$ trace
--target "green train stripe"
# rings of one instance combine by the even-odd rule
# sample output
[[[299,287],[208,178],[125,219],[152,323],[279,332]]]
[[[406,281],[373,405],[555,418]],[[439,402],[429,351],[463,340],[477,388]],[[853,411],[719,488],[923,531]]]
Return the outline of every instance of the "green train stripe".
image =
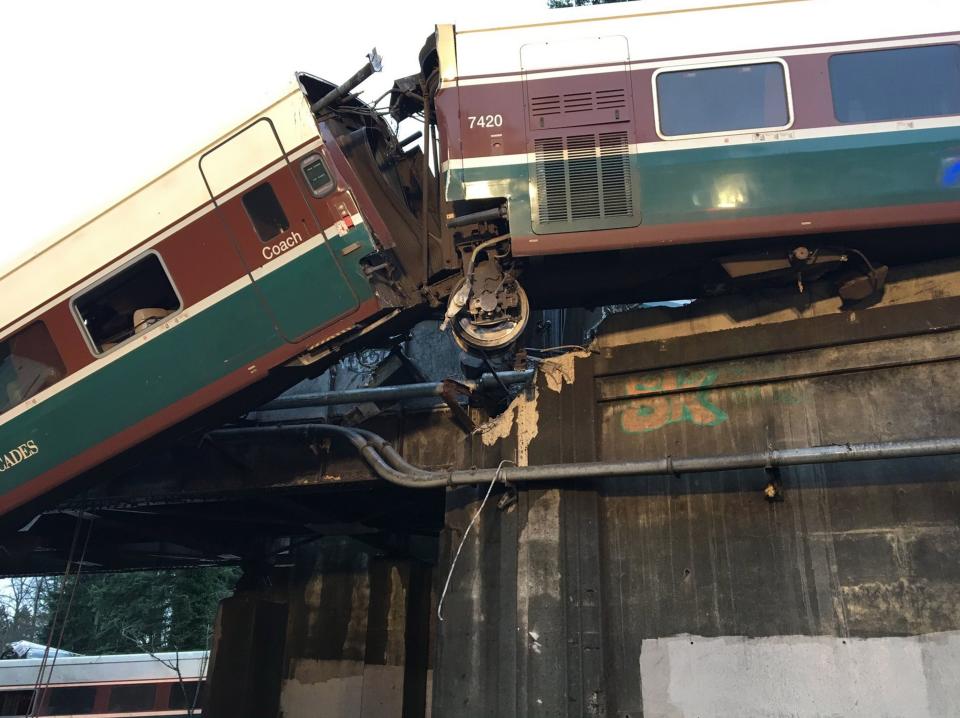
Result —
[[[639,190],[639,210],[643,226],[716,221],[722,219],[932,203],[960,200],[960,127],[929,129],[776,141],[630,154],[631,169]],[[449,170],[447,179],[448,193],[466,197],[509,196],[511,229],[516,236],[531,233],[530,206],[531,165],[522,162],[517,164]]]
[[[373,296],[359,265],[359,259],[371,251],[373,244],[365,225],[358,225],[341,237],[333,237],[256,280],[256,288],[251,282],[206,309],[192,314],[123,356],[104,363],[103,367],[0,425],[0,455],[32,441],[38,450],[5,470],[0,465],[0,491],[8,491],[52,469],[152,415],[284,345],[262,303],[263,296],[287,327],[319,328],[356,306],[355,294],[363,301]],[[342,248],[358,242],[362,248],[340,259],[353,293],[349,291],[330,250],[340,257]],[[302,295],[325,297],[323,302],[302,301]],[[304,290],[321,287],[325,291],[311,295]]]

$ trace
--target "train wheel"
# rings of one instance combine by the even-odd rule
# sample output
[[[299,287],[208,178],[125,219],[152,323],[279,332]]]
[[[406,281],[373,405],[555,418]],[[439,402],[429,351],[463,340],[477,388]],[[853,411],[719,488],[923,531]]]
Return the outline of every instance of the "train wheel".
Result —
[[[465,351],[469,352],[479,350],[486,352],[500,351],[509,347],[518,340],[525,329],[530,315],[529,301],[523,288],[514,280],[505,286],[501,284],[498,291],[485,295],[482,290],[471,302],[472,311],[463,311],[453,319],[453,336],[458,345]],[[495,305],[491,301],[495,295],[499,300]]]

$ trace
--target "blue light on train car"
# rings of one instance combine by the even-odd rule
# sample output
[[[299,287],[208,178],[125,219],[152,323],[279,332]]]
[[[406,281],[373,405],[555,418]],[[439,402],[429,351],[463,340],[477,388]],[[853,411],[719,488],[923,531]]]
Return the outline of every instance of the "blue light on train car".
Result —
[[[956,188],[960,187],[960,158],[956,157],[946,158],[942,164],[941,181],[941,186],[945,188]]]

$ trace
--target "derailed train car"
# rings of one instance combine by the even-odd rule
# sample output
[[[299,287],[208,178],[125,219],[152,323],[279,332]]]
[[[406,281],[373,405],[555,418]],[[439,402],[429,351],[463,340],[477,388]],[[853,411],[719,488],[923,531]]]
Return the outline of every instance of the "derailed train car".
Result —
[[[288,364],[325,366],[346,346],[396,319],[405,308],[423,305],[420,234],[406,228],[423,226],[414,210],[394,207],[398,197],[418,186],[419,150],[406,151],[387,141],[385,131],[372,138],[365,154],[382,160],[376,185],[357,186],[337,142],[325,143],[306,98],[310,90],[333,87],[308,75],[299,75],[300,82],[270,106],[147,185],[70,232],[41,246],[0,272],[0,514],[5,513],[258,382]],[[379,128],[384,122],[369,114],[363,121]],[[303,375],[292,372],[287,384]]]
[[[540,298],[579,285],[625,287],[626,297],[649,298],[652,284],[676,298],[701,292],[696,270],[707,246],[730,278],[806,277],[855,265],[859,276],[840,288],[853,298],[878,290],[884,275],[858,248],[837,247],[845,234],[939,226],[953,232],[960,219],[960,9],[953,0],[925,0],[879,7],[856,0],[733,0],[708,6],[689,0],[651,0],[546,15],[546,21],[495,27],[439,27],[420,55],[422,73],[398,80],[390,97],[392,117],[422,122],[423,151],[414,145],[416,134],[400,141],[379,113],[350,91],[380,65],[375,53],[359,74],[340,87],[303,72],[297,88],[131,196],[0,273],[0,515],[219,403],[264,383],[279,389],[303,375],[283,370],[293,364],[315,372],[344,353],[435,309],[464,349],[496,352],[512,346],[527,326],[532,305],[523,286],[538,286]],[[771,250],[758,255],[731,254],[749,240]]]
[[[498,309],[518,315],[523,305],[523,283],[543,285],[549,267],[574,267],[549,279],[574,284],[588,282],[633,283],[638,294],[643,280],[658,281],[706,247],[733,247],[738,242],[782,250],[721,258],[722,250],[708,250],[727,270],[725,278],[785,274],[789,277],[851,266],[859,276],[842,289],[856,299],[878,288],[886,274],[861,253],[871,233],[898,227],[949,226],[960,220],[960,6],[948,0],[918,0],[910,3],[862,3],[860,0],[774,0],[769,2],[647,1],[558,11],[545,22],[439,27],[425,49],[421,83],[429,85],[440,143],[444,195],[457,215],[492,218],[505,238],[496,251],[506,264],[527,270],[513,292],[473,287],[450,302],[449,319],[473,334]],[[607,252],[601,272],[588,281],[586,258]],[[852,253],[835,246],[856,234],[859,244]],[[918,235],[913,230],[900,236],[908,244]],[[678,270],[671,280],[679,285],[686,279]],[[403,116],[403,101],[395,102],[395,115]]]
[[[0,715],[12,717],[31,716],[112,716],[116,718],[147,718],[153,716],[180,718],[202,715],[202,698],[209,657],[207,651],[191,651],[175,653],[83,656],[65,652],[47,651],[45,646],[37,646],[28,657],[0,660]]]

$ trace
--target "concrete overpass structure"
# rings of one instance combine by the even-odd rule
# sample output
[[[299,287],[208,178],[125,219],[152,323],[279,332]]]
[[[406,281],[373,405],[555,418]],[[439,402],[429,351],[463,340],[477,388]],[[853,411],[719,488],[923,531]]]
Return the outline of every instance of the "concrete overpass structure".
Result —
[[[236,593],[220,609],[207,715],[219,718],[329,716],[772,716],[948,716],[960,701],[960,459],[952,455],[524,484],[498,482],[460,550],[438,621],[437,607],[454,558],[488,486],[417,490],[387,485],[341,440],[305,433],[264,432],[262,441],[223,435],[194,436],[89,480],[84,491],[1,538],[0,573],[60,572],[77,522],[92,528],[86,570],[241,562],[246,572]],[[685,307],[626,311],[605,321],[590,348],[541,361],[536,380],[492,420],[481,406],[465,408],[476,429],[466,433],[444,407],[391,409],[363,423],[392,442],[412,464],[431,469],[493,468],[505,460],[526,465],[741,455],[816,446],[957,439],[960,429],[960,261],[946,260],[892,269],[883,301],[871,307],[842,307],[827,284],[702,300]]]

